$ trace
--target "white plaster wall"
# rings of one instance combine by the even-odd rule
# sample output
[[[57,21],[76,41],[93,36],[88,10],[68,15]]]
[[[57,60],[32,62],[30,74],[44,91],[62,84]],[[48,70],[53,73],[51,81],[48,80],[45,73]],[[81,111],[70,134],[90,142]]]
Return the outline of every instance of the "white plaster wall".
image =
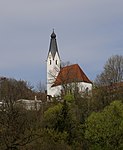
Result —
[[[82,93],[84,93],[88,87],[88,92],[92,90],[92,84],[91,83],[81,82],[79,83],[77,83],[78,89],[79,87],[79,92]],[[53,87],[51,88],[52,96],[60,96],[62,88],[62,86],[55,86],[57,87]],[[75,82],[74,84],[73,82],[73,88],[74,86]]]
[[[56,97],[61,95],[61,92],[62,86],[55,86],[57,87],[52,87],[50,90],[50,91],[52,95],[53,98],[55,96]]]
[[[92,89],[92,84],[91,83],[81,82],[79,84],[78,82],[79,91],[82,92],[80,91],[84,92],[88,87],[88,91],[91,91]]]
[[[56,51],[56,54],[54,58],[54,60],[51,53],[52,52],[50,52],[47,59],[47,95],[55,96],[54,95],[54,94],[56,90],[55,88],[51,88],[51,87],[53,84],[60,70],[60,68],[61,62],[58,54]],[[57,59],[57,63],[56,65],[56,61]],[[51,65],[50,63],[51,60]]]

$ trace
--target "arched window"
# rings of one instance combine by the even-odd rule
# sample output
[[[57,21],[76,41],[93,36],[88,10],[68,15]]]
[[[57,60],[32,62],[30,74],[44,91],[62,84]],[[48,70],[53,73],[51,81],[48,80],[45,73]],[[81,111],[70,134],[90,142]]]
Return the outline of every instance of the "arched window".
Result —
[[[56,64],[57,66],[58,62],[56,59]]]
[[[89,92],[89,90],[88,86],[85,90],[86,94],[90,93]]]
[[[50,61],[50,66],[51,64],[51,59]]]

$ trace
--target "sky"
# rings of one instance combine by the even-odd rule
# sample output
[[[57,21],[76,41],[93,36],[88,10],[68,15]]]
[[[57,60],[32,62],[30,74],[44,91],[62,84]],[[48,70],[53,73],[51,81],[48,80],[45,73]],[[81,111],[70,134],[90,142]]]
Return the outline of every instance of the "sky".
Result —
[[[63,62],[69,61],[73,64],[78,63],[91,81],[95,80],[96,76],[102,72],[105,64],[109,57],[113,55],[123,55],[123,0],[0,0],[0,76],[5,76],[10,78],[14,78],[18,80],[24,80],[30,82],[33,86],[40,82],[44,84],[46,83],[46,60],[49,49],[50,36],[54,28],[57,38],[57,42],[60,55]]]

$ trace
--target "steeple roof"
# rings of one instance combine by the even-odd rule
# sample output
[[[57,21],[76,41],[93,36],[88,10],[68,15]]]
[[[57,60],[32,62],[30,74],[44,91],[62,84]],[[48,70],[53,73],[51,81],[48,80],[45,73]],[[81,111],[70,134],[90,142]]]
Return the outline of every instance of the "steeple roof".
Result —
[[[54,33],[54,29],[51,35],[50,45],[49,49],[49,53],[48,54],[51,52],[53,59],[54,59],[56,52],[57,52],[59,56],[58,50],[56,38],[56,34]]]

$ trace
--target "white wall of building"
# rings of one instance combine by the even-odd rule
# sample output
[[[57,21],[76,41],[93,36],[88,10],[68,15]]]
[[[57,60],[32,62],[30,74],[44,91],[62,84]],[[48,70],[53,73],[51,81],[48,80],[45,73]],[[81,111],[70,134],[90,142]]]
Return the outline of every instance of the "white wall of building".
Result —
[[[86,93],[85,92],[90,92],[92,90],[92,84],[91,83],[86,83],[86,82],[79,82],[79,83],[77,83],[77,86],[80,94]],[[50,89],[53,97],[55,96],[56,97],[61,95],[62,86],[61,85],[53,87]],[[72,83],[73,85],[72,86],[73,86],[73,88],[74,88],[74,84],[76,84],[76,83]],[[74,90],[74,89],[73,90]]]
[[[54,89],[50,87],[53,85],[53,84],[60,70],[60,68],[61,62],[58,54],[57,51],[53,60],[53,58],[51,53],[50,51],[47,59],[47,95],[55,96],[54,95],[54,93],[57,93],[55,91],[58,91],[56,90],[54,91]]]
[[[92,89],[92,84],[91,83],[81,82],[79,84],[78,82],[79,91],[86,91],[88,88],[88,91],[91,91]]]

